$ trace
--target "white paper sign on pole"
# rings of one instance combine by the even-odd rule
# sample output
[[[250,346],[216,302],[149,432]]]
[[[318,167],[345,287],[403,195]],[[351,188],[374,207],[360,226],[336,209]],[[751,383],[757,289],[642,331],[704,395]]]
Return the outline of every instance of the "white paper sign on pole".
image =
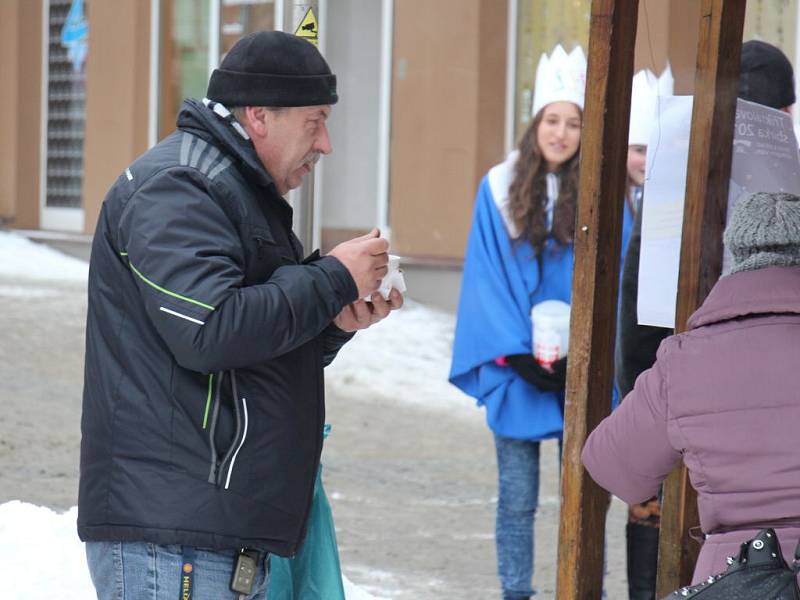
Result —
[[[637,312],[639,324],[674,327],[674,310],[677,285],[681,234],[693,96],[672,96],[659,98],[658,123],[652,129],[648,148],[642,211],[642,231],[638,287]]]
[[[648,147],[643,214],[637,309],[639,324],[674,328],[688,153],[693,98],[689,96],[660,97],[659,106],[659,124],[653,129]],[[784,112],[739,99],[737,104],[728,206],[728,216],[740,197],[751,192],[787,192],[800,195],[800,159],[791,116]],[[724,265],[728,265],[729,257],[724,256]]]

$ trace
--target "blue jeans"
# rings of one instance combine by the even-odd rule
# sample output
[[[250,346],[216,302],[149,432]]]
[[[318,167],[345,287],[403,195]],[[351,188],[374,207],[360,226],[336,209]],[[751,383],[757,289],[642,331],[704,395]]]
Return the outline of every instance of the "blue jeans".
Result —
[[[97,593],[98,600],[181,600],[181,590],[183,553],[181,545],[157,545],[140,542],[86,542],[86,553],[90,574]],[[236,600],[243,598],[250,600],[265,600],[268,577],[268,558],[259,562],[252,595],[242,596],[230,590],[230,582],[237,551],[215,551],[204,549],[196,549],[192,600]]]
[[[535,595],[532,587],[533,565],[533,533],[534,517],[538,506],[539,488],[539,467],[540,443],[503,437],[495,435],[499,481],[496,527],[496,544],[499,576],[504,600],[521,600]]]

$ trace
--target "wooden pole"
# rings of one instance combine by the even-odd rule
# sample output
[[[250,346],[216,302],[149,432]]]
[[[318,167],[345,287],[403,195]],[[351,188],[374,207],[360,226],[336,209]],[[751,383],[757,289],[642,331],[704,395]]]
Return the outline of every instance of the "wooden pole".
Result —
[[[608,494],[592,481],[581,462],[580,455],[587,436],[610,411],[613,380],[613,346],[615,337],[617,298],[631,87],[638,6],[638,0],[594,0],[592,4],[578,202],[575,238],[575,259],[572,294],[571,327],[566,399],[557,585],[557,599],[562,600],[593,600],[601,598],[603,574],[603,545]]]
[[[697,64],[686,187],[676,317],[676,332],[685,331],[687,319],[701,304],[721,274],[723,250],[722,239],[727,207],[741,48],[746,2],[742,0],[703,0],[697,55]],[[672,472],[665,483],[661,523],[657,593],[659,598],[690,582],[700,546],[688,537],[689,528],[698,525],[696,494],[690,484],[685,466]]]

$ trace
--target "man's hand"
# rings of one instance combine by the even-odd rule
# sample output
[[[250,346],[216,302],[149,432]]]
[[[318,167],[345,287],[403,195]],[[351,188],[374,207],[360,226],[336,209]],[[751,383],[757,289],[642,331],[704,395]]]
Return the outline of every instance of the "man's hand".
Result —
[[[393,310],[399,309],[403,303],[403,295],[395,289],[391,290],[388,301],[384,300],[380,293],[372,293],[371,302],[359,300],[345,307],[333,321],[336,326],[343,331],[350,332],[365,329],[383,319]]]
[[[358,297],[362,299],[378,289],[381,280],[386,274],[388,270],[388,241],[379,237],[380,231],[376,228],[368,234],[339,244],[330,251],[329,255],[336,257],[347,268],[354,280],[358,289]],[[362,314],[364,307],[360,307]]]

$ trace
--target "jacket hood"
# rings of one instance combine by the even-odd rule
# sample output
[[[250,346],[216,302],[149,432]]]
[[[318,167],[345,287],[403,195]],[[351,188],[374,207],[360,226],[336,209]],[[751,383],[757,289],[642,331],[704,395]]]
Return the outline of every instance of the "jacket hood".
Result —
[[[268,187],[274,184],[273,179],[266,170],[257,155],[251,141],[243,138],[229,123],[214,113],[211,109],[195,99],[189,98],[184,101],[178,116],[177,123],[178,128],[199,136],[218,147],[237,161],[238,165],[247,178],[261,186]]]
[[[752,315],[771,314],[800,314],[800,267],[773,267],[750,271],[739,272],[723,277],[717,282],[700,308],[692,314],[687,323],[687,328],[692,329],[724,321]]]

